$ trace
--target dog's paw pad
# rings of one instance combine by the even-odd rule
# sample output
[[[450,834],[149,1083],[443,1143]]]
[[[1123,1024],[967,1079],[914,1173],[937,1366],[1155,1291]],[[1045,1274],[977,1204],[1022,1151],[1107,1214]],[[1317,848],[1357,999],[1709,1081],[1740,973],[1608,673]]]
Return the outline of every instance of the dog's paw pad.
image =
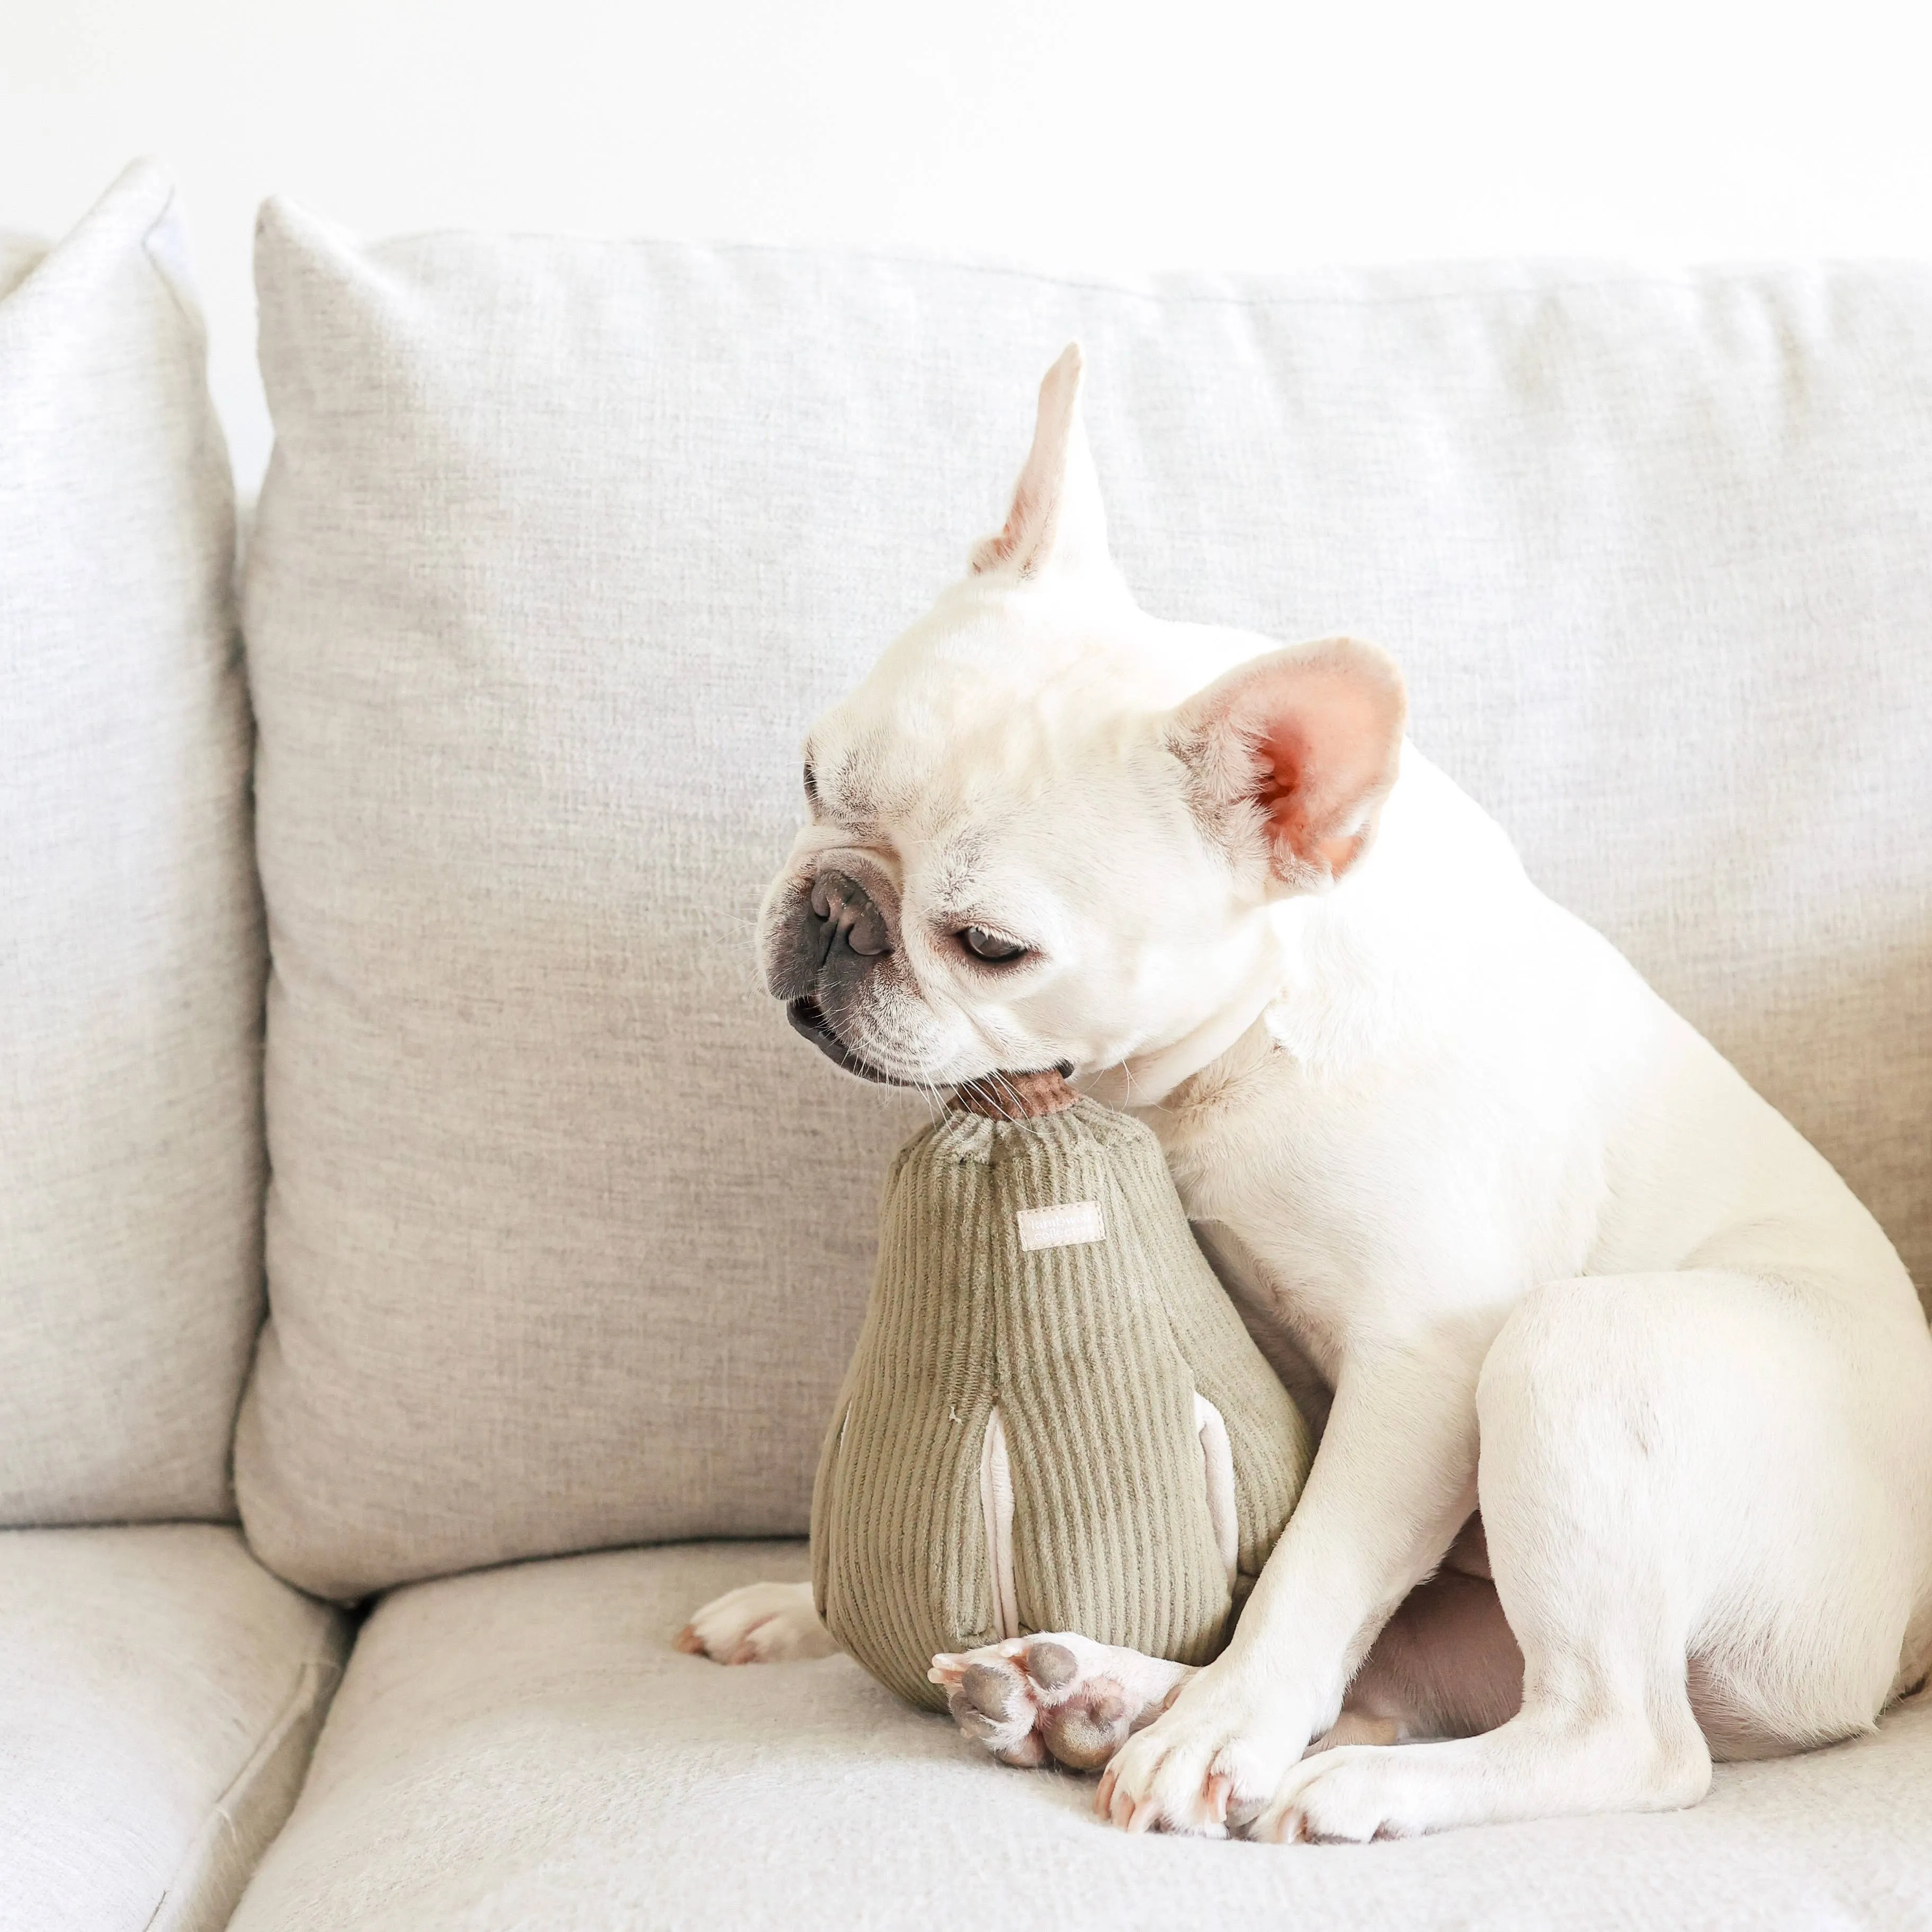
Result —
[[[1030,1767],[1044,1762],[1046,1753],[1036,1732],[1037,1713],[1028,1683],[1022,1671],[995,1648],[985,1652],[935,1658],[929,1677],[946,1691],[949,1710],[963,1735],[982,1744],[1005,1762]]]
[[[1029,1732],[1016,1744],[996,1750],[993,1754],[1003,1763],[1018,1768],[1034,1768],[1043,1767],[1052,1761],[1047,1747],[1038,1730]]]
[[[1019,1672],[1003,1661],[970,1663],[962,1672],[958,1695],[967,1706],[992,1720],[1004,1724],[1026,1700],[1026,1688]]]
[[[1048,1639],[1032,1642],[1023,1654],[1022,1661],[1028,1675],[1039,1685],[1049,1690],[1058,1690],[1072,1682],[1079,1674],[1079,1660],[1072,1650],[1066,1646]]]
[[[1120,1687],[1106,1678],[1096,1678],[1082,1687],[1080,1694],[1041,1713],[1038,1726],[1049,1753],[1060,1764],[1077,1770],[1098,1770],[1109,1761],[1130,1733],[1134,1714]]]

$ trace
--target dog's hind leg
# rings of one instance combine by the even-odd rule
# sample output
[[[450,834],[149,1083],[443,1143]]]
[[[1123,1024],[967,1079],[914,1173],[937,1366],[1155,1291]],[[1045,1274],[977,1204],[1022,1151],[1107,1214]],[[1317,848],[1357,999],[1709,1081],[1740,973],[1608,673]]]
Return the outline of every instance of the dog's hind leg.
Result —
[[[838,1648],[816,1614],[809,1582],[753,1583],[727,1592],[700,1608],[674,1640],[680,1651],[733,1665],[802,1660],[831,1655]]]
[[[1727,1686],[1732,1706],[1750,1705],[1761,1748],[1792,1750],[1868,1727],[1888,1694],[1910,1606],[1910,1527],[1858,1462],[1832,1388],[1821,1385],[1814,1324],[1798,1298],[1745,1276],[1689,1274],[1570,1281],[1536,1292],[1505,1325],[1485,1363],[1479,1394],[1480,1500],[1497,1590],[1525,1660],[1522,1708],[1496,1730],[1454,1742],[1330,1750],[1293,1766],[1249,1829],[1260,1838],[1362,1840],[1480,1822],[1610,1810],[1674,1808],[1697,1802],[1709,1786],[1712,1755],[1689,1690],[1690,1659],[1750,1653],[1757,1676]]]

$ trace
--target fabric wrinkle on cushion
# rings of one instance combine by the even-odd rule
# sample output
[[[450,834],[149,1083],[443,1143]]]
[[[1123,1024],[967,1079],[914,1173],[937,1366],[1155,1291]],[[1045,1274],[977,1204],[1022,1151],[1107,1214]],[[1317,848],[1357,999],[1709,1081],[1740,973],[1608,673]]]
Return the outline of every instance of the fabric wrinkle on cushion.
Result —
[[[289,1813],[348,1646],[345,1618],[301,1596],[254,1563],[232,1528],[182,1525],[0,1532],[0,1925],[46,1932],[212,1932],[226,1923],[255,1861]]]
[[[166,177],[146,164],[130,169],[64,241],[0,248],[0,1524],[233,1516],[228,1464],[233,1421],[261,1309],[260,1010],[266,952],[248,820],[250,734],[232,599],[233,485],[206,386],[202,332],[185,278],[183,222]]]
[[[1358,1932],[1478,1926],[1504,1932],[1652,1932],[1921,1923],[1932,1868],[1924,1815],[1932,1780],[1932,1705],[1921,1698],[1856,1744],[1790,1760],[1720,1766],[1706,1802],[1678,1814],[1556,1820],[1361,1846],[1276,1847],[1119,1833],[1091,1817],[1094,1779],[999,1766],[944,1717],[909,1712],[846,1658],[728,1670],[672,1648],[690,1606],[739,1583],[806,1574],[803,1546],[699,1546],[561,1559],[416,1586],[384,1600],[362,1631],[294,1815],[262,1863],[234,1920],[234,1932],[478,1932],[529,1926],[622,1928],[928,1927],[972,1922],[1024,1932],[1222,1924]]]
[[[364,248],[278,202],[257,241],[264,370],[278,430],[245,592],[260,726],[260,845],[274,961],[268,1004],[271,1304],[236,1448],[241,1505],[254,1545],[285,1576],[334,1595],[501,1559],[640,1540],[802,1532],[815,1450],[865,1300],[880,1180],[920,1106],[843,1080],[789,1034],[750,957],[754,908],[795,826],[802,732],[998,523],[1045,364],[1072,335],[1088,344],[1091,426],[1118,554],[1148,608],[1294,638],[1354,630],[1388,644],[1409,673],[1417,742],[1502,819],[1546,889],[1602,929],[1843,1168],[1926,1280],[1932,1223],[1919,1154],[1932,1105],[1932,766],[1923,756],[1932,626],[1932,276],[1911,269],[1660,275],[1497,269],[1101,284],[812,252],[431,236]]]

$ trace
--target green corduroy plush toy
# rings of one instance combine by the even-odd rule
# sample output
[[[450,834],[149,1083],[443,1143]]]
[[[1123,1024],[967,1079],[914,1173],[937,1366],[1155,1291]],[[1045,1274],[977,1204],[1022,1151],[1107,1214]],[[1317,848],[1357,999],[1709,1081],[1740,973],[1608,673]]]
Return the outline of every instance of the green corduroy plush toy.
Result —
[[[1215,1655],[1297,1500],[1312,1452],[1306,1424],[1249,1336],[1194,1239],[1155,1138],[1145,1126],[1075,1094],[1057,1073],[978,1082],[896,1155],[884,1192],[876,1283],[819,1462],[811,1526],[814,1598],[828,1630],[876,1678],[911,1704],[944,1709],[945,1694],[927,1676],[932,1658],[1036,1631],[1066,1630],[1185,1663]]]

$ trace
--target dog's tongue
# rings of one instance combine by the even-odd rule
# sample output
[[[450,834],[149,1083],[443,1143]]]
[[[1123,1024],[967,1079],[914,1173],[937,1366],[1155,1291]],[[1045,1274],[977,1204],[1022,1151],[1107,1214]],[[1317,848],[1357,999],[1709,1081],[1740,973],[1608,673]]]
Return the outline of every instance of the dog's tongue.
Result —
[[[988,1118],[1010,1120],[1036,1118],[1062,1111],[1074,1104],[1078,1096],[1058,1068],[1036,1071],[994,1073],[958,1085],[953,1091],[952,1103],[968,1112]]]

